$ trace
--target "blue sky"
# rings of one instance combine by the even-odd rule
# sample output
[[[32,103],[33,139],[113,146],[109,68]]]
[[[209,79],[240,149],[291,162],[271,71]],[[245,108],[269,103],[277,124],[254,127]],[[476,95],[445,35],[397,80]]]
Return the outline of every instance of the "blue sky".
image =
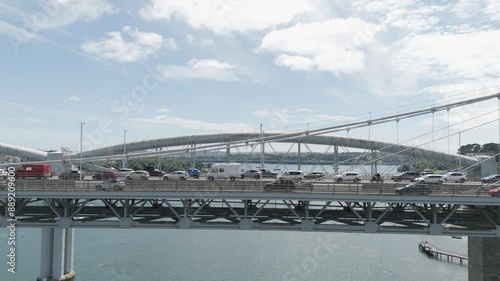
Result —
[[[381,1],[231,0],[209,1],[182,0],[146,1],[67,0],[15,1],[0,0],[0,109],[2,120],[0,142],[42,149],[59,149],[63,146],[78,151],[80,136],[80,122],[84,122],[85,149],[121,143],[125,129],[129,141],[192,134],[257,131],[262,123],[265,131],[288,131],[336,124],[428,107],[470,97],[500,92],[500,2],[492,0],[476,1]],[[477,119],[472,117],[497,109],[497,102],[493,100],[434,115],[434,128],[446,127],[449,116],[453,133],[497,118],[497,112]],[[398,140],[409,139],[432,130],[432,116],[400,121]],[[498,124],[493,124],[462,133],[462,142],[498,142]],[[370,128],[370,138],[396,141],[396,123]],[[368,128],[349,131],[350,136],[368,137]],[[447,140],[434,143],[435,149],[447,151]],[[458,145],[458,138],[454,135],[450,140],[453,149]],[[427,136],[414,140],[414,144],[428,140]]]

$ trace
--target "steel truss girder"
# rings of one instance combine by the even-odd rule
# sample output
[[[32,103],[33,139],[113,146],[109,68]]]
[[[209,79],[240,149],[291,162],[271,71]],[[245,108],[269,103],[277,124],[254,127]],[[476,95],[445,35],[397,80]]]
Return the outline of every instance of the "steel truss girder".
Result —
[[[305,198],[269,199],[265,200],[225,198],[162,198],[155,200],[148,198],[141,199],[123,198],[90,199],[46,198],[18,198],[17,202],[16,217],[16,227],[93,227],[150,228],[192,228],[274,230],[362,232],[416,234],[500,237],[500,205],[435,204],[406,202],[399,203],[379,201],[309,200]],[[7,222],[6,201],[0,199],[0,226],[5,226]]]

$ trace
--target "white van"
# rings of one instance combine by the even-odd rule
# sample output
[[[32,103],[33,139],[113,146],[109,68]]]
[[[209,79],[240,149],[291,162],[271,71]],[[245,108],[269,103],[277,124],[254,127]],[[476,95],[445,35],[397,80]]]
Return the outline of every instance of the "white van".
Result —
[[[243,172],[242,165],[239,163],[226,163],[222,164],[214,164],[210,170],[206,175],[207,180],[222,179],[226,179],[235,180],[236,178],[240,178],[241,176],[242,170]]]

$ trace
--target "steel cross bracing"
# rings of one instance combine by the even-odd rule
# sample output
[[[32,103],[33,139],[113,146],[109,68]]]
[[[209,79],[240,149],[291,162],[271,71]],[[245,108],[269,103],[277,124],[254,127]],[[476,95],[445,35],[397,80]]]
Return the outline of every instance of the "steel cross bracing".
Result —
[[[264,193],[257,184],[247,185],[245,190],[229,182],[193,189],[173,185],[166,189],[148,186],[136,187],[135,191],[116,191],[99,192],[82,189],[81,187],[50,191],[28,190],[19,190],[16,194],[16,227],[70,227],[109,228],[233,229],[250,230],[272,230],[408,234],[466,236],[500,237],[500,200],[479,194],[475,195],[444,193],[433,196],[397,196],[383,192],[371,193],[364,191],[343,192],[339,191],[315,192],[308,190],[297,190],[291,193],[275,192]],[[6,226],[7,203],[6,192],[2,191],[0,195],[0,226]]]

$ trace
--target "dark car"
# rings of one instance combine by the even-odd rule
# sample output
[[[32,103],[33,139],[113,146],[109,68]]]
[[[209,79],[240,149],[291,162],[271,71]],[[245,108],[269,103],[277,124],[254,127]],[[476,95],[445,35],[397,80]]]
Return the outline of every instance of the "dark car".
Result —
[[[495,174],[485,177],[481,178],[481,182],[484,183],[495,183],[500,181],[500,174]]]
[[[272,183],[269,183],[264,186],[264,190],[266,191],[277,190],[283,190],[287,192],[289,192],[294,189],[295,189],[295,183],[293,180],[279,179],[281,180],[277,180]]]
[[[262,169],[257,169],[261,172],[261,176],[263,177],[267,177],[276,178],[278,174],[278,173],[271,171],[270,170],[261,168]]]
[[[99,180],[116,179],[117,177],[117,176],[116,172],[112,171],[104,171],[106,172],[102,172],[94,174],[92,177],[95,180]]]
[[[242,173],[241,174],[241,179],[248,178],[252,178],[259,179],[261,176],[261,172],[259,170],[255,169],[250,169]]]
[[[433,192],[432,191],[428,184],[421,184],[413,183],[415,184],[411,184],[401,187],[399,187],[395,189],[395,193],[401,195],[405,195],[409,194],[414,195],[428,195]]]
[[[325,178],[325,174],[322,172],[312,172],[308,173],[305,177],[305,179],[312,180],[321,180]]]
[[[404,180],[414,181],[415,178],[420,177],[420,173],[416,172],[403,172],[392,176],[391,179],[397,182]]]
[[[157,177],[158,177],[162,178],[166,173],[163,171],[161,171],[153,167],[147,167],[143,169],[143,170],[148,172],[150,176]]]
[[[306,182],[295,183],[293,180],[282,179],[278,179],[272,183],[269,183],[264,186],[264,190],[267,192],[274,190],[284,191],[286,192],[290,192],[296,189],[301,188],[310,190],[314,189],[312,183]]]
[[[63,172],[60,176],[59,174],[59,179],[71,179],[75,180],[80,179],[80,177],[84,178],[83,177],[82,173],[79,171],[71,171],[67,172]]]
[[[199,178],[200,174],[200,170],[196,169],[187,169],[186,172],[188,173],[189,177],[196,178],[196,179]]]

